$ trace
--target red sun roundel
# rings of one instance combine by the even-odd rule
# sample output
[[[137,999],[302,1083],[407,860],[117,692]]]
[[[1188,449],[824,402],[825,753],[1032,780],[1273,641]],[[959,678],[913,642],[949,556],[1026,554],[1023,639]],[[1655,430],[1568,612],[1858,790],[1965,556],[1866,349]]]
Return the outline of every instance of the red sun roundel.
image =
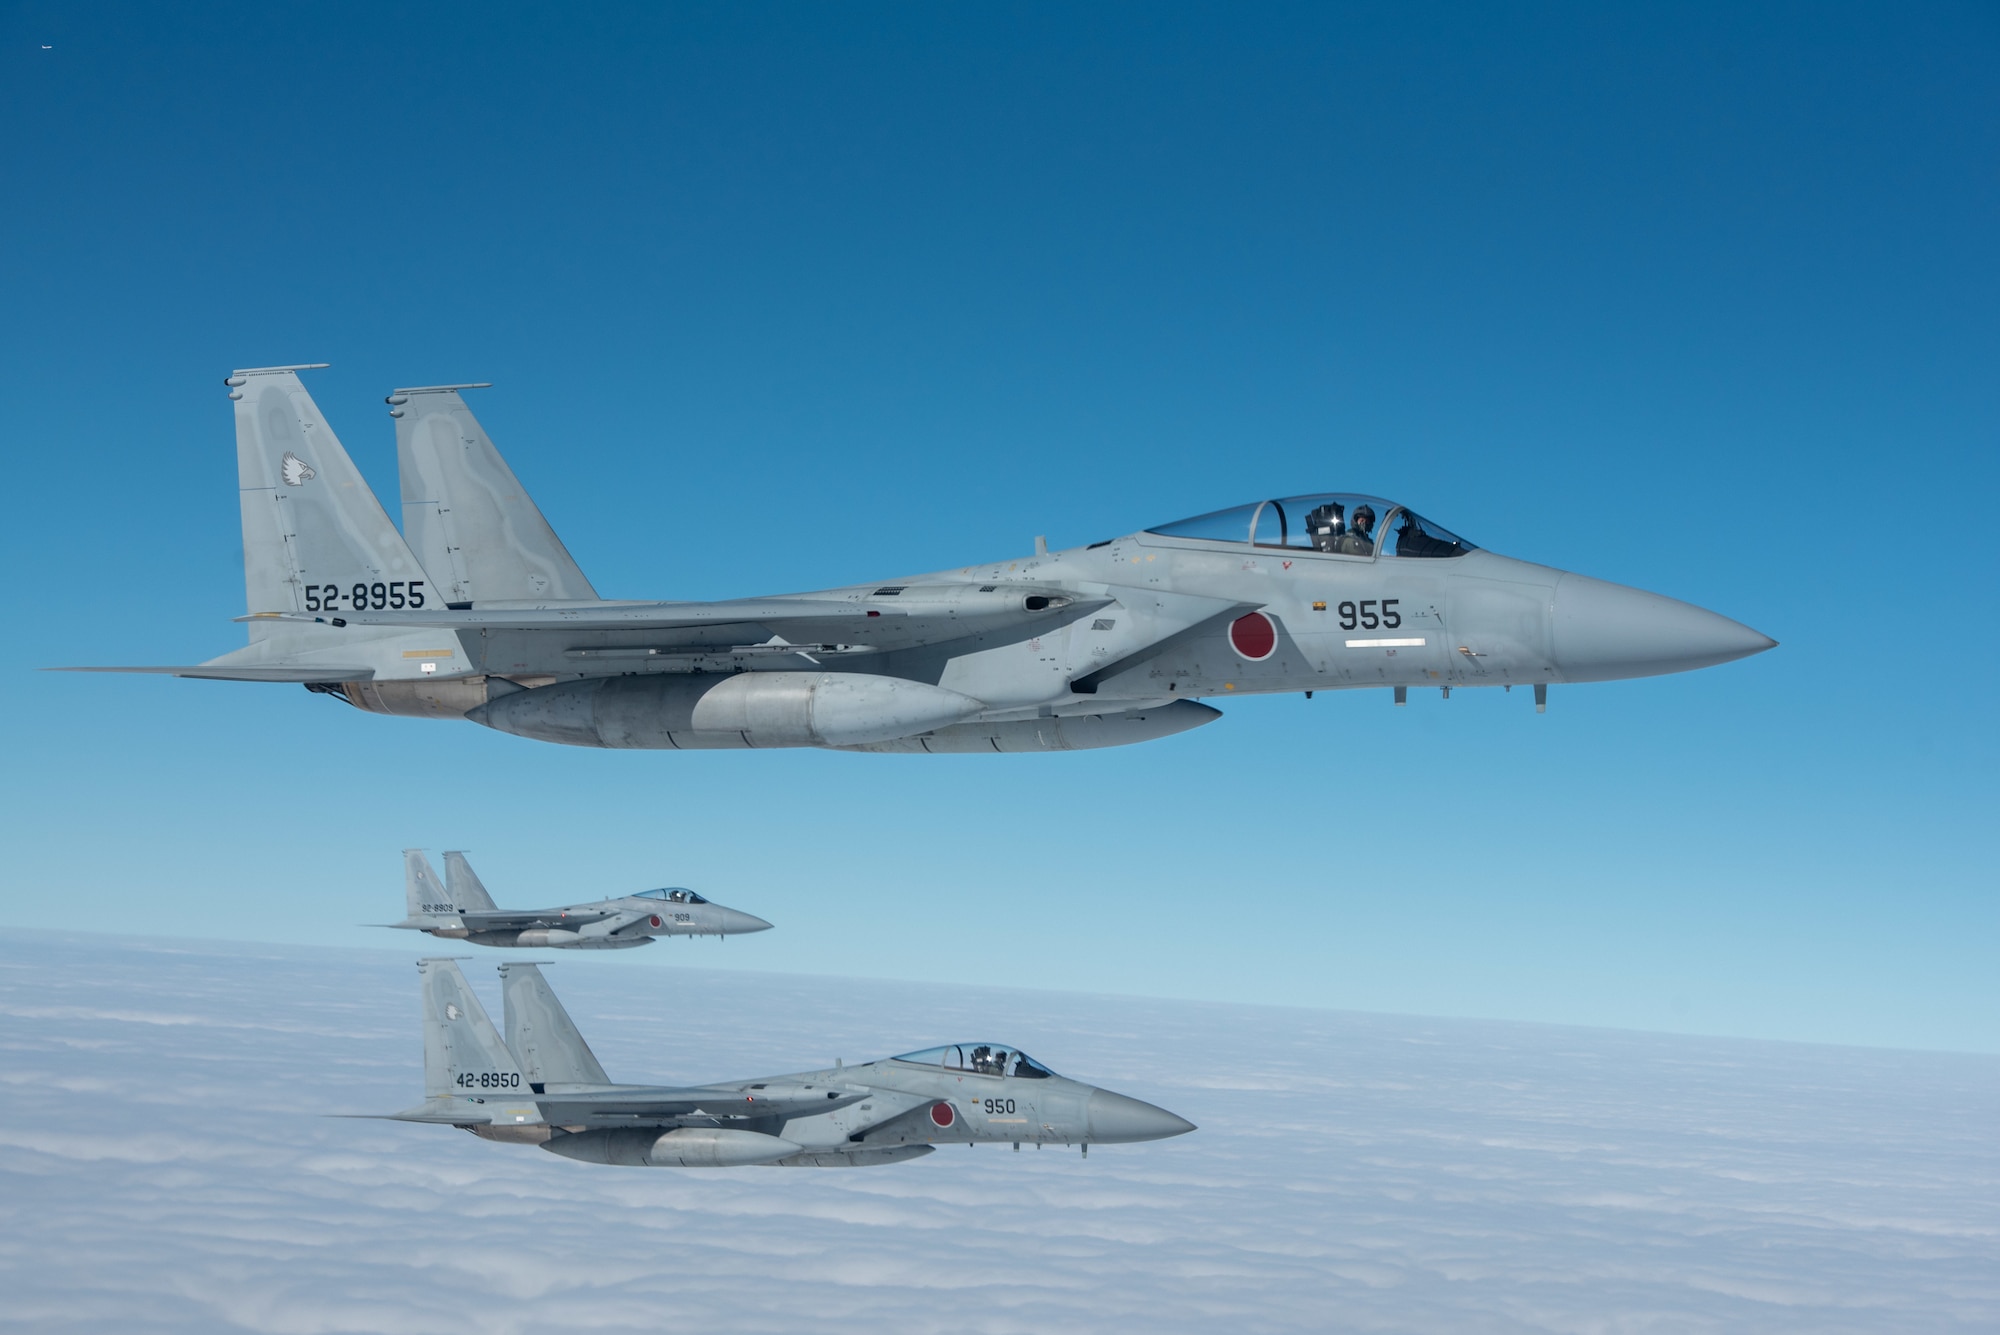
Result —
[[[931,1119],[938,1127],[949,1127],[955,1122],[955,1112],[949,1103],[941,1101],[933,1104],[930,1110]]]
[[[1276,627],[1268,616],[1260,612],[1251,612],[1233,622],[1228,633],[1232,647],[1243,659],[1254,661],[1266,659],[1275,651],[1277,640]]]
[[[658,914],[650,915],[649,920],[650,926],[657,929],[663,925],[661,917]]]

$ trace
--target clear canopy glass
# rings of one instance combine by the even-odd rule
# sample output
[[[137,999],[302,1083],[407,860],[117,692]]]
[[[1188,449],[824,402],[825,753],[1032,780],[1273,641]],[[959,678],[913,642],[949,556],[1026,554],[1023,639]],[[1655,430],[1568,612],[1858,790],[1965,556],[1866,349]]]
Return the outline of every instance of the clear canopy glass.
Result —
[[[1235,543],[1369,559],[1383,555],[1398,557],[1455,557],[1477,548],[1441,526],[1385,499],[1360,494],[1323,493],[1260,501],[1155,527],[1148,531],[1165,536]]]
[[[1446,558],[1457,557],[1476,547],[1432,521],[1421,518],[1412,511],[1403,509],[1386,528],[1391,529],[1387,541],[1388,554],[1405,558]]]
[[[976,1074],[1022,1078],[1047,1078],[1053,1073],[1010,1045],[995,1043],[965,1043],[948,1045],[897,1056],[894,1060]]]
[[[652,899],[675,903],[701,904],[709,902],[692,890],[681,888],[659,888],[638,892],[634,897]]]

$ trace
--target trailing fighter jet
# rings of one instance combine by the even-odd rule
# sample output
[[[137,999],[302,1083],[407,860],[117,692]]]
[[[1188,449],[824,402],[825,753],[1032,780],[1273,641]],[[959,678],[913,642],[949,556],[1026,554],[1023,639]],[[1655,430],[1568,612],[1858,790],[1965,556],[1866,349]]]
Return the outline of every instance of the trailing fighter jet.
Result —
[[[534,1144],[569,1159],[624,1166],[715,1167],[759,1165],[840,1167],[882,1164],[922,1156],[940,1144],[996,1142],[1082,1146],[1162,1139],[1195,1130],[1193,1124],[1154,1105],[1064,1078],[1005,1043],[954,1044],[860,1065],[688,1088],[613,1084],[534,963],[502,964],[505,1034],[503,1041],[453,960],[428,959],[421,962],[426,1090],[424,1103],[386,1118],[455,1126],[490,1140]]]
[[[499,910],[461,852],[445,852],[446,878],[442,887],[423,850],[405,850],[407,918],[389,926],[423,931],[437,937],[496,947],[587,949],[620,949],[647,945],[660,936],[732,935],[768,930],[772,924],[749,914],[718,905],[685,888],[651,889],[616,898],[537,910]]]
[[[1411,508],[1372,496],[1332,492],[1259,501],[1073,548],[826,591],[705,603],[601,600],[464,403],[464,385],[397,390],[387,398],[396,428],[405,528],[396,529],[290,366],[233,373],[250,644],[197,666],[92,669],[301,684],[372,713],[469,720],[526,738],[591,747],[679,749],[793,747],[929,753],[1069,750],[1138,742],[1186,731],[1220,716],[1204,699],[1265,693],[1384,688],[1403,704],[1409,687],[1531,686],[1540,710],[1550,685],[1633,678],[1721,664],[1771,649],[1776,641],[1733,620],[1670,598],[1487,552]]]

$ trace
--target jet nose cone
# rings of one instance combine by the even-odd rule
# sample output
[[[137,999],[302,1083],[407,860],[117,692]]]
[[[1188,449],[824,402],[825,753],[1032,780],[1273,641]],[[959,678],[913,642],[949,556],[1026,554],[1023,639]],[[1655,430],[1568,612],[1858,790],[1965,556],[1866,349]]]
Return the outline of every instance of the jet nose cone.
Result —
[[[772,929],[773,924],[754,915],[731,909],[725,909],[723,913],[722,933],[727,934],[743,934]]]
[[[1135,1142],[1167,1138],[1196,1130],[1194,1124],[1166,1110],[1130,1097],[1099,1089],[1092,1092],[1087,1101],[1086,1118],[1090,1140],[1105,1143]]]
[[[1729,662],[1774,648],[1777,642],[1742,623],[1678,600],[1574,574],[1563,575],[1553,598],[1552,650],[1556,665],[1567,682],[1609,680],[1678,672]]]

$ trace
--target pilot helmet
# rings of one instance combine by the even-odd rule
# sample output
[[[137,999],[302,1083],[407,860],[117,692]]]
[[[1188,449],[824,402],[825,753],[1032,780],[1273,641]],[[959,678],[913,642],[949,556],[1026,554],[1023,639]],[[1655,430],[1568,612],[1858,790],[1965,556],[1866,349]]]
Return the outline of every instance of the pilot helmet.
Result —
[[[1357,526],[1361,526],[1365,515],[1366,523],[1372,524],[1375,518],[1375,513],[1370,505],[1364,503],[1356,507],[1354,514],[1354,519]]]

